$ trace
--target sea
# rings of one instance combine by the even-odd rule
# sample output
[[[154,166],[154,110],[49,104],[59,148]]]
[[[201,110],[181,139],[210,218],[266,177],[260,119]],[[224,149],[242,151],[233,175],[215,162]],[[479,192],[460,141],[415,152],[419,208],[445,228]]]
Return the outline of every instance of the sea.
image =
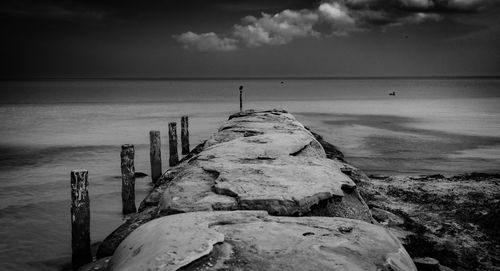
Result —
[[[162,158],[165,171],[168,164],[168,144],[166,139],[169,122],[180,122],[181,115],[189,116],[190,140],[192,148],[209,137],[231,114],[239,111],[239,87],[243,86],[243,109],[260,109],[283,108],[295,115],[298,120],[338,147],[345,154],[346,159],[369,174],[383,175],[458,174],[469,172],[500,172],[500,78],[285,78],[229,79],[53,79],[18,81],[0,81],[0,270],[67,270],[71,260],[70,207],[70,170],[77,169],[88,169],[91,216],[91,238],[93,243],[101,241],[124,220],[121,209],[120,148],[121,144],[134,144],[136,149],[135,170],[149,174],[149,130],[160,130],[162,137]],[[150,177],[136,179],[137,206],[150,189]]]

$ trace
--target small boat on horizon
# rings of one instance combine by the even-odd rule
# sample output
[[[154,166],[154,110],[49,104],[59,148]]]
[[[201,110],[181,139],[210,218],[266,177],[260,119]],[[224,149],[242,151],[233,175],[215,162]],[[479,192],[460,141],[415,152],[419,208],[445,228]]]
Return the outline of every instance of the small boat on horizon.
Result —
[[[390,96],[395,96],[396,94],[394,90],[393,92],[389,93]]]

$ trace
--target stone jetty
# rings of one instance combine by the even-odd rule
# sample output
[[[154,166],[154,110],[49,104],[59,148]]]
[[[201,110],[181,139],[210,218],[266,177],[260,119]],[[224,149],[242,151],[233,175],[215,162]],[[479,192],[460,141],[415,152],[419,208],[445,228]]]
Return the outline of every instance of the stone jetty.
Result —
[[[253,111],[248,110],[230,116],[214,135],[194,149],[175,166],[166,171],[139,208],[139,213],[133,215],[102,242],[97,253],[98,261],[86,266],[81,270],[416,270],[415,265],[398,239],[373,219],[368,207],[360,195],[357,176],[361,174],[358,170],[344,161],[340,152],[310,131],[284,110]]]

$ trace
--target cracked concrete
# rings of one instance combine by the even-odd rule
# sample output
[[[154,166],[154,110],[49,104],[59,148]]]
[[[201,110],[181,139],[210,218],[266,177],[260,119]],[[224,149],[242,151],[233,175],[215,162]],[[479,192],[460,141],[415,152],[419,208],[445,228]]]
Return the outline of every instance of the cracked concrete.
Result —
[[[111,260],[109,270],[263,270],[379,270],[384,271],[395,270],[416,271],[415,266],[399,241],[383,228],[362,221],[342,218],[314,217],[274,217],[260,211],[233,211],[231,212],[198,212],[173,215],[151,221],[135,231],[121,243]]]
[[[341,171],[339,164],[327,158],[324,149],[311,133],[290,114],[279,111],[269,111],[240,113],[223,124],[217,133],[208,139],[203,150],[190,162],[190,166],[176,176],[163,195],[160,206],[163,214],[186,212],[220,210],[264,210],[274,215],[290,216],[307,215],[313,212],[318,215],[347,217],[371,221],[371,217],[367,207],[357,194],[355,183]],[[318,207],[324,207],[324,211],[318,211]],[[324,201],[329,201],[329,204],[320,204]]]

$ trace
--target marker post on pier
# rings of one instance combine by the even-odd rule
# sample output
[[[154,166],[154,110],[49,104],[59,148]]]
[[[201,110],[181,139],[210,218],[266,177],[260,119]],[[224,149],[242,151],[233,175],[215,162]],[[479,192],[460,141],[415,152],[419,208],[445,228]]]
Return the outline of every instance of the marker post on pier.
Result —
[[[88,170],[73,170],[71,173],[71,216],[72,238],[72,264],[73,270],[77,270],[80,267],[92,261],[90,238],[90,212],[88,188]]]
[[[135,202],[135,177],[134,156],[135,152],[134,145],[126,144],[121,146],[121,165],[122,187],[122,211],[124,215],[137,212]]]
[[[240,112],[242,112],[243,106],[242,97],[243,85],[240,85],[239,90],[239,96],[240,108]]]

